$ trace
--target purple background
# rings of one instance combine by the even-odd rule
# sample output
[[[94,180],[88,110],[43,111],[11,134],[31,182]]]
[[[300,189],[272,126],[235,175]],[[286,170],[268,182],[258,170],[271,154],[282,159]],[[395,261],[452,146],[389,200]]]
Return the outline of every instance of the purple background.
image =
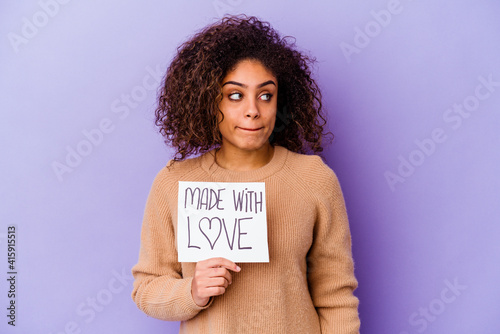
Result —
[[[314,70],[323,92],[331,129],[336,136],[334,143],[326,148],[325,156],[341,181],[350,219],[362,325],[362,333],[498,333],[500,329],[499,310],[500,164],[500,40],[499,1],[414,0],[388,1],[323,1],[299,2],[242,0],[122,2],[42,0],[2,3],[0,18],[0,91],[2,164],[0,247],[1,278],[7,276],[6,234],[8,224],[18,224],[17,327],[7,326],[7,279],[0,279],[1,310],[0,332],[37,333],[177,333],[178,324],[152,319],[137,309],[130,296],[132,285],[130,269],[137,261],[143,210],[152,179],[172,155],[153,125],[157,80],[150,74],[159,66],[161,76],[178,45],[197,30],[226,13],[254,14],[269,22],[284,35],[296,36],[298,46],[319,60]],[[71,171],[57,176],[53,164],[66,164],[68,152],[78,149],[86,155],[79,161],[73,156]],[[461,116],[449,108],[465,103],[471,111]],[[403,175],[391,186],[385,177],[388,172],[398,175],[398,167]],[[415,163],[416,168],[400,167],[401,159]],[[497,81],[488,89],[480,80]],[[433,143],[429,142],[433,132],[442,132]],[[108,132],[101,136],[94,130],[100,126]],[[84,135],[93,134],[94,145]],[[422,150],[415,141],[426,144]]]

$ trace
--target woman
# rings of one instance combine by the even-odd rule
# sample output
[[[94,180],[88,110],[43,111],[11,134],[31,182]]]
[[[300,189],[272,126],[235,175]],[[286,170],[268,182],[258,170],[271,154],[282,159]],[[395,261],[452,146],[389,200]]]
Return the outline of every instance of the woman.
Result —
[[[156,112],[156,121],[168,143],[176,149],[176,156],[155,178],[146,206],[142,230],[139,260],[132,270],[135,279],[132,297],[141,310],[155,318],[181,322],[180,333],[359,333],[358,300],[352,293],[358,285],[354,274],[349,227],[341,189],[334,173],[319,156],[306,153],[320,153],[325,120],[322,114],[321,94],[310,74],[309,65],[312,61],[295,49],[293,43],[281,38],[268,24],[253,17],[238,16],[225,18],[201,31],[180,47],[167,72]],[[242,263],[238,265],[225,258],[213,258],[195,263],[178,263],[176,245],[178,181],[221,182],[265,182],[268,227],[269,263]],[[187,159],[193,153],[200,156]]]

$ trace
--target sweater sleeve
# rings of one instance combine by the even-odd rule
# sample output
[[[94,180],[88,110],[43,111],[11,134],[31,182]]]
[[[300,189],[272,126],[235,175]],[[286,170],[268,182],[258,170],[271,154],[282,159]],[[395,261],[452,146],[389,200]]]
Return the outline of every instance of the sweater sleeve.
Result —
[[[359,333],[360,322],[358,312],[359,299],[352,293],[357,287],[358,283],[354,275],[354,266],[351,248],[351,238],[344,200],[338,179],[332,170],[328,168],[330,174],[329,179],[325,185],[328,191],[324,199],[320,199],[317,219],[314,231],[314,240],[308,255],[308,280],[311,296],[319,317],[322,334],[350,334]]]
[[[141,237],[141,243],[138,263],[131,269],[134,279],[132,297],[138,308],[149,316],[162,320],[175,321],[183,321],[192,318],[202,310],[210,306],[213,299],[204,307],[197,306],[191,295],[191,287],[192,277],[183,278],[181,265],[177,260],[177,252],[175,244],[175,234],[172,223],[172,218],[167,201],[167,191],[161,187],[160,179],[157,175],[147,200],[142,226]]]

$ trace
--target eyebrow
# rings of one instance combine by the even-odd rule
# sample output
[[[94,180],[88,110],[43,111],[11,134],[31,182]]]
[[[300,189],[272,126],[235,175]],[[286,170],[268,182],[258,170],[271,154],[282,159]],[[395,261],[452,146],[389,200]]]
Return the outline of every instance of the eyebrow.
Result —
[[[249,87],[246,85],[238,82],[232,81],[226,81],[222,86],[222,87],[226,85],[227,84],[231,84],[239,86],[246,88]],[[275,82],[273,80],[269,80],[267,81],[262,83],[257,86],[257,88],[260,88],[270,84],[272,84],[276,86]]]

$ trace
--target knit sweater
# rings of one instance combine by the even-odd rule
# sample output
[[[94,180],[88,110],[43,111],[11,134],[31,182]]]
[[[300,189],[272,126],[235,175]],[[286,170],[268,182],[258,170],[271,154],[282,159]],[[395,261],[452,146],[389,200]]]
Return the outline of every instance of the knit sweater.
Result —
[[[214,334],[261,333],[303,333],[308,334],[359,333],[358,300],[352,293],[357,287],[351,250],[351,239],[344,200],[338,180],[334,172],[317,156],[294,153],[281,146],[275,146],[274,154],[270,162],[260,168],[246,172],[228,170],[216,165],[213,150],[198,157],[174,163],[170,168],[165,167],[157,174],[147,200],[141,234],[141,244],[138,263],[131,269],[134,279],[132,297],[139,309],[151,317],[171,321],[181,321],[180,333]],[[176,246],[178,181],[223,182],[265,182],[268,232],[269,263],[237,263],[241,268],[241,272],[231,272],[232,282],[223,295],[213,297],[206,306],[200,307],[195,303],[190,292],[196,263],[178,263]]]

